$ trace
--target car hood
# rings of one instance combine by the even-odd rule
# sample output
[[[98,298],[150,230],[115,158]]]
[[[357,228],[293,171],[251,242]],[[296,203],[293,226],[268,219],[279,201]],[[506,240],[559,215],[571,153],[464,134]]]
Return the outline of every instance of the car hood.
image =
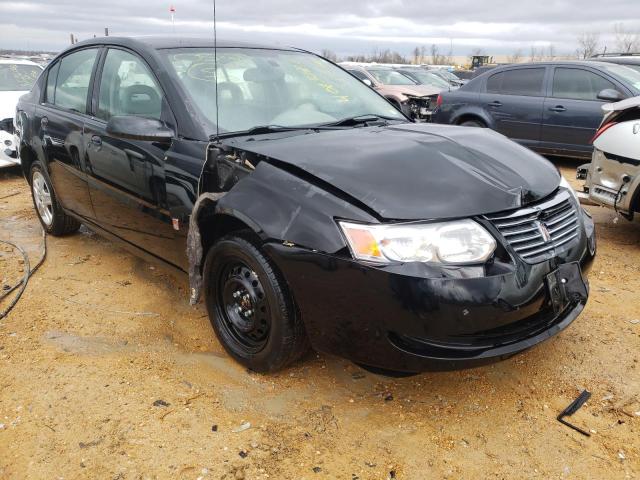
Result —
[[[0,121],[9,118],[15,118],[15,113],[16,107],[19,98],[28,91],[0,91]]]
[[[407,95],[413,95],[418,97],[436,95],[440,93],[443,89],[427,85],[381,85],[379,88],[380,93],[384,95],[389,95],[391,94],[400,96]]]
[[[381,219],[410,220],[466,217],[512,209],[546,197],[558,187],[560,177],[555,167],[544,158],[488,129],[407,123],[380,127],[366,127],[306,134],[294,133],[230,139],[225,144],[272,159],[274,164],[306,177],[312,182],[314,177],[320,180],[319,187],[327,184],[366,206]]]

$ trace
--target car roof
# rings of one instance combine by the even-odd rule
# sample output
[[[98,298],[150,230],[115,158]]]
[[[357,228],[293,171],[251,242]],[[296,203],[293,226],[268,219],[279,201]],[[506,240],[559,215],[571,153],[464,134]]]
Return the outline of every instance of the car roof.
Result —
[[[640,56],[612,56],[610,57],[594,57],[592,61],[608,63],[623,64],[640,65]]]
[[[87,45],[102,45],[106,44],[127,47],[144,47],[157,50],[175,48],[212,48],[217,45],[220,48],[249,48],[300,51],[303,50],[292,47],[268,45],[224,39],[218,39],[215,43],[213,37],[190,37],[168,36],[154,36],[143,36],[121,37],[114,36],[93,38],[74,44],[74,47]]]

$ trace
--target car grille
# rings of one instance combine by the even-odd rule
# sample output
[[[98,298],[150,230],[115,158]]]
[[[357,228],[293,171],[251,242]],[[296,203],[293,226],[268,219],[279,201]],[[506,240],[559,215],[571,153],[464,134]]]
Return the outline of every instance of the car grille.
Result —
[[[550,201],[545,202],[509,213],[494,214],[485,216],[498,230],[514,251],[527,261],[534,262],[552,254],[560,247],[567,246],[578,237],[579,231],[578,213],[569,193],[563,191]]]

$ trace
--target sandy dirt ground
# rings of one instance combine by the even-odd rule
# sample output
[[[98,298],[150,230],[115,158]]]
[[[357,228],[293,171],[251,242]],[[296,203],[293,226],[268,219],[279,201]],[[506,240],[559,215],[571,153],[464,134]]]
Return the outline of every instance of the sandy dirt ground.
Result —
[[[467,371],[425,374],[399,379],[376,376],[340,359],[314,353],[284,372],[267,376],[247,372],[229,359],[213,334],[203,306],[189,307],[186,277],[176,278],[162,268],[146,263],[88,231],[64,238],[48,238],[48,259],[31,280],[22,299],[8,317],[0,321],[0,479],[166,479],[391,479],[638,478],[640,467],[640,220],[630,223],[606,209],[589,207],[597,223],[599,253],[590,277],[592,294],[583,315],[563,333],[527,352],[503,362]],[[12,170],[0,172],[0,238],[23,244],[34,263],[41,252],[40,233],[25,181]],[[555,416],[585,388],[594,395],[571,420],[593,432],[588,438],[557,422]],[[0,285],[18,282],[24,268],[16,251],[0,246]],[[560,164],[570,179],[576,164],[566,161]]]

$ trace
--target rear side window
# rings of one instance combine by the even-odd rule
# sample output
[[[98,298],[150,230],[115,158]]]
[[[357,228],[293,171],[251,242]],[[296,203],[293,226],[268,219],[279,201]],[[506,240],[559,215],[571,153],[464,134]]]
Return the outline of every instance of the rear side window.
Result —
[[[497,93],[509,95],[538,96],[542,96],[542,89],[545,72],[545,68],[524,68],[520,69],[516,69],[500,72],[490,76],[487,80],[487,93]]]
[[[50,68],[47,75],[47,80],[45,98],[45,102],[50,104],[54,104],[55,100],[55,86],[60,65],[60,62],[58,62]]]
[[[102,72],[100,85],[99,100],[97,116],[108,121],[111,116],[118,115],[135,115],[160,120],[162,112],[163,93],[149,69],[143,60],[128,52],[117,49],[109,49]]]
[[[98,49],[86,49],[71,54],[63,58],[60,63],[56,82],[54,104],[62,108],[76,111],[82,113],[86,113],[87,99],[92,71],[97,55]]]
[[[552,96],[556,98],[560,98],[584,100],[598,100],[597,96],[599,92],[605,89],[611,89],[618,90],[614,84],[610,81],[601,76],[590,71],[576,68],[565,68],[559,67],[555,69],[553,83]]]
[[[366,80],[368,77],[363,73],[359,71],[355,70],[349,70],[349,72],[359,79],[362,80]]]

